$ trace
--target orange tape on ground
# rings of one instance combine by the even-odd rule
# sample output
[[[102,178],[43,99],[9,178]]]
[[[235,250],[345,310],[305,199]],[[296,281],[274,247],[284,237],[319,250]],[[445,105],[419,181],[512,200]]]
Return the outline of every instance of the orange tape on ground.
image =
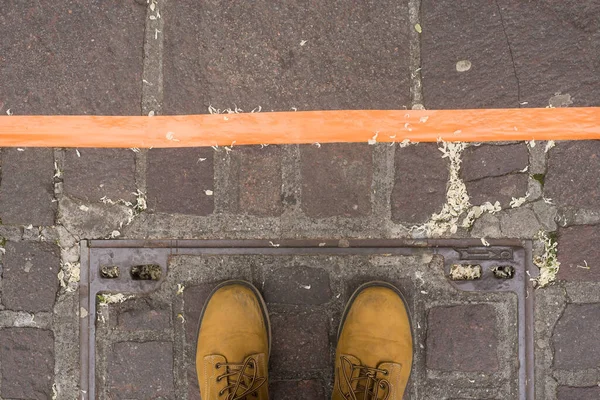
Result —
[[[600,107],[585,108],[437,110],[363,110],[251,113],[235,114],[163,116],[0,116],[0,147],[101,147],[144,148],[246,145],[253,144],[289,144],[345,142],[401,142],[406,139],[415,142],[433,142],[439,140],[473,142],[526,140],[571,140],[600,139]]]

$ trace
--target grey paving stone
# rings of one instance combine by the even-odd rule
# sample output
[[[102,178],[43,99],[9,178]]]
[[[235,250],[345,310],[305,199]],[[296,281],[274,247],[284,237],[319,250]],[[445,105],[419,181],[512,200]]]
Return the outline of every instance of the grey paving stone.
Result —
[[[473,305],[449,306],[434,307],[429,311],[426,346],[426,363],[428,368],[437,370],[489,373],[499,370],[497,354],[498,341],[496,327],[496,315],[493,307],[486,304],[475,304]]]
[[[590,304],[568,304],[561,317],[555,326],[552,338],[552,344],[554,351],[554,367],[559,369],[574,370],[581,370],[589,368],[596,368],[600,363],[600,303],[592,303]]]
[[[6,308],[17,311],[37,312],[42,311],[52,311],[59,286],[57,275],[60,269],[59,247],[48,243],[26,242],[7,242],[5,246],[6,252],[4,257],[2,277],[2,303]]]
[[[299,381],[278,381],[270,383],[270,394],[273,399],[290,400],[320,400],[326,398],[325,392],[323,388],[323,383],[316,380],[303,380]]]
[[[111,319],[111,324],[119,329],[128,331],[151,330],[157,331],[168,329],[171,323],[171,311],[169,306],[164,304],[160,304],[147,298],[135,298],[123,303],[111,306],[111,313],[114,311],[116,315],[116,319]]]
[[[539,232],[542,227],[535,214],[532,209],[522,206],[520,207],[506,210],[501,212],[500,217],[500,225],[503,236],[511,238],[532,238]]]
[[[298,265],[298,266],[269,269],[265,273],[266,278],[263,287],[266,303],[294,304],[305,304],[314,305],[326,303],[331,299],[332,294],[330,286],[330,280],[328,272],[323,269]]]
[[[307,372],[328,370],[331,366],[329,348],[329,320],[325,313],[317,311],[304,312],[290,309],[284,313],[272,313],[270,317],[273,337],[270,367],[275,374],[293,374],[297,376]]]
[[[209,105],[221,108],[239,106],[247,112],[260,105],[263,110],[318,109],[401,109],[409,103],[409,68],[408,14],[406,2],[384,0],[376,3],[344,1],[332,2],[321,0],[309,3],[292,3],[246,2],[233,4],[206,3],[201,7],[193,0],[180,1],[165,16],[165,111],[171,114],[194,113],[206,113]]]
[[[573,142],[560,142],[549,152],[548,171],[546,175],[544,188],[546,196],[552,199],[557,206],[570,206],[591,209],[600,208],[600,141]]]
[[[1,163],[2,169],[0,191],[0,221],[5,224],[11,224],[45,226],[50,226],[54,224],[56,205],[53,201],[54,195],[53,177],[54,173],[54,159],[52,149],[41,149],[27,148],[22,151],[6,148],[1,150]]]
[[[517,144],[501,145],[490,145],[472,146],[465,149],[462,159],[461,170],[461,178],[466,181],[472,181],[488,177],[495,177],[518,172],[527,167],[529,160],[528,150],[526,144],[522,143]]]
[[[325,144],[320,147],[312,145],[300,146],[301,158],[302,194],[301,202],[303,211],[309,216],[319,218],[334,216],[354,217],[368,215],[371,211],[371,190],[373,169],[371,147],[366,144]]]
[[[422,45],[421,55],[422,63],[423,94],[427,108],[437,109],[518,107],[518,87],[510,51],[505,34],[501,17],[496,2],[471,3],[448,0],[424,0],[421,5]],[[460,73],[457,69],[457,63],[467,61],[471,64],[467,71],[463,66]]]
[[[214,182],[213,150],[209,148],[183,148],[179,149],[151,149],[148,154],[147,181],[147,189],[148,207],[157,212],[202,215],[207,215],[213,213],[214,205]]]
[[[448,165],[446,160],[442,158],[436,144],[419,144],[403,148],[397,148],[395,156],[395,172],[394,185],[391,198],[392,219],[397,222],[405,222],[414,223],[425,222],[434,212],[439,212],[446,201],[446,188],[448,180]]]
[[[465,183],[470,199],[471,204],[480,205],[486,202],[494,203],[498,200],[502,208],[509,207],[512,197],[517,198],[524,197],[527,192],[529,178],[527,174],[511,174],[511,175],[483,178],[478,180]]]
[[[15,114],[105,114],[136,115],[141,113],[141,82],[145,12],[145,2],[139,5],[136,1],[120,2],[113,1],[88,3],[74,2],[43,2],[33,7],[30,3],[14,1],[5,3],[0,18],[0,35],[3,39],[2,64],[0,71],[0,86],[4,89],[0,101],[0,111],[3,115],[9,107]]]
[[[600,386],[588,387],[577,387],[559,386],[557,392],[557,400],[597,400],[600,396]]]
[[[74,149],[67,149],[66,154],[63,174],[64,178],[64,193],[88,202],[99,202],[101,198],[106,197],[115,201],[122,199],[127,201],[134,202],[136,197],[135,172],[135,153],[128,149],[78,149],[79,157]]]
[[[558,259],[561,264],[558,275],[559,279],[571,281],[600,281],[600,263],[600,250],[597,245],[600,240],[600,226],[592,225],[586,226],[576,226],[559,229],[558,246]]]
[[[107,394],[110,399],[175,399],[173,371],[173,348],[171,343],[163,342],[118,342],[113,345],[109,357],[107,371]]]
[[[281,148],[277,146],[272,146],[260,148],[260,146],[246,146],[237,148],[231,153],[233,178],[237,183],[237,197],[236,212],[260,216],[279,216],[283,211],[282,194]]]
[[[521,100],[528,102],[527,106],[546,107],[557,94],[568,95],[566,99],[552,102],[565,105],[570,103],[574,106],[592,106],[600,104],[600,94],[597,89],[600,84],[600,75],[597,60],[600,49],[600,32],[598,18],[600,7],[597,2],[579,2],[574,0],[543,2],[520,2],[500,0],[499,4],[504,18],[506,34],[510,42],[515,66],[520,81]]]
[[[43,400],[50,399],[52,395],[52,386],[54,378],[54,339],[52,331],[32,328],[5,328],[0,330],[0,373],[1,377],[0,396],[5,399],[36,399]]]

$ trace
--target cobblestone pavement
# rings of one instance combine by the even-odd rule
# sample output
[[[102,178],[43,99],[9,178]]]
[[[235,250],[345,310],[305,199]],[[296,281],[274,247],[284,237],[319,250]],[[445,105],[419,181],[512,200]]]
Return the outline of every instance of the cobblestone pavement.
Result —
[[[443,232],[441,237],[532,240],[536,257],[546,251],[536,236],[541,230],[558,243],[559,281],[535,293],[536,400],[600,399],[600,143],[596,142],[512,142],[468,146],[446,159],[435,144],[400,146],[356,144],[180,149],[1,149],[0,154],[0,399],[75,399],[79,397],[79,242],[85,239],[114,238],[278,239],[423,238],[428,230],[410,228],[428,223],[453,197],[447,189],[465,186],[471,202],[459,209],[465,214],[479,204],[500,202],[501,212],[483,212],[473,223]],[[207,113],[209,108],[245,110],[389,109],[599,106],[600,100],[600,5],[594,1],[493,1],[474,4],[444,0],[357,2],[346,1],[248,2],[137,0],[30,2],[6,0],[0,14],[0,113],[5,114],[73,114],[128,115]],[[332,389],[331,349],[343,302],[366,275],[393,281],[402,286],[415,310],[416,360],[408,399],[516,399],[515,299],[505,295],[453,293],[441,274],[436,257],[388,260],[377,258],[174,258],[169,282],[152,296],[140,296],[103,308],[98,326],[99,399],[198,398],[190,356],[199,309],[213,283],[231,276],[256,281],[270,305],[274,333],[271,390],[275,399],[324,399]],[[177,282],[186,285],[182,295],[172,295]]]

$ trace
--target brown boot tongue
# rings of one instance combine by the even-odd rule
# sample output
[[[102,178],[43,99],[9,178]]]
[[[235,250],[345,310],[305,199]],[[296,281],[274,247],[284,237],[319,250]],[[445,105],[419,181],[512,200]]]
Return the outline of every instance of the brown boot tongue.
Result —
[[[390,385],[386,378],[388,373],[387,370],[365,366],[355,357],[349,356],[342,356],[341,361],[343,388],[339,388],[350,400],[388,400],[390,393]]]
[[[242,364],[226,363],[221,363],[220,368],[225,368],[226,372],[219,376],[218,379],[227,379],[227,385],[220,394],[227,394],[226,400],[245,400],[246,397],[258,391],[261,386],[266,383],[266,378],[258,376],[258,369],[259,371],[257,360],[253,357],[249,355]]]

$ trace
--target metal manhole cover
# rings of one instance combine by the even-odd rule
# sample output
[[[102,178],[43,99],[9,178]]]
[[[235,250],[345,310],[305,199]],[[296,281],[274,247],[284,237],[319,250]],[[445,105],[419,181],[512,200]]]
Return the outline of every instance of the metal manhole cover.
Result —
[[[531,243],[515,240],[495,240],[487,247],[470,240],[410,240],[240,240],[94,240],[82,243],[80,297],[81,383],[82,399],[139,398],[152,394],[168,398],[199,398],[194,366],[195,332],[202,303],[213,286],[226,279],[239,278],[251,281],[264,293],[274,325],[274,340],[270,377],[272,384],[294,380],[323,382],[323,394],[330,394],[333,377],[332,359],[335,351],[335,332],[345,303],[355,288],[365,281],[376,279],[393,282],[406,294],[412,314],[415,342],[415,359],[406,399],[460,398],[465,396],[464,386],[477,381],[468,391],[468,397],[533,399],[533,291],[530,284]],[[489,309],[495,322],[498,363],[493,372],[450,371],[431,363],[426,350],[428,315],[431,309],[466,304],[481,305]],[[98,307],[97,295],[112,294],[134,295],[134,300]],[[303,352],[305,346],[319,351]],[[133,359],[139,364],[127,365]]]

